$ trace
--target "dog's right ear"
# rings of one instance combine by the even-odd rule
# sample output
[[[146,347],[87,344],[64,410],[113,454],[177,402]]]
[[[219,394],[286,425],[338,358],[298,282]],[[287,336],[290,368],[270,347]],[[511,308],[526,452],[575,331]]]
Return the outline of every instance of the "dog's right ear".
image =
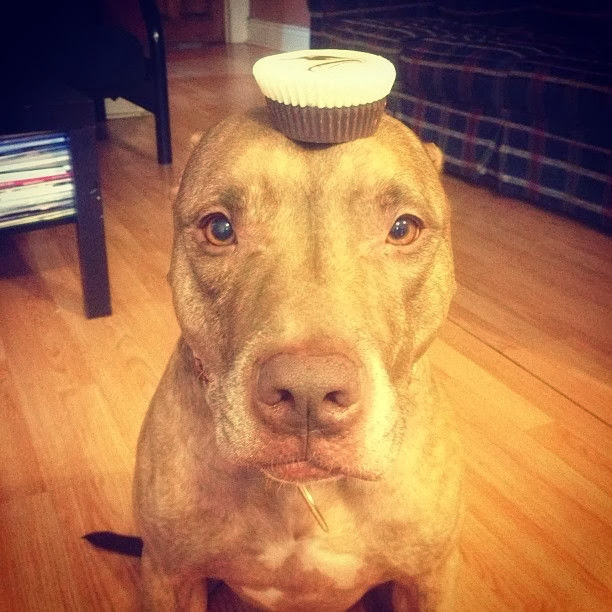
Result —
[[[441,173],[444,161],[443,151],[435,144],[430,142],[431,143],[423,143],[423,146],[428,156],[432,161],[437,171]]]

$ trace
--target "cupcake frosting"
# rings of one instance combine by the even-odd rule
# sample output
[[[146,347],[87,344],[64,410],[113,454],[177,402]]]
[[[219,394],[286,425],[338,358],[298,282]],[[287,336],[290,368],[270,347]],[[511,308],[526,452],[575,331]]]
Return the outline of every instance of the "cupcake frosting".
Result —
[[[256,62],[253,68],[253,74],[263,94],[271,100],[283,104],[301,107],[332,108],[349,107],[372,103],[384,98],[389,94],[396,75],[393,64],[381,56],[350,50],[328,49],[316,49],[291,52],[264,57]]]

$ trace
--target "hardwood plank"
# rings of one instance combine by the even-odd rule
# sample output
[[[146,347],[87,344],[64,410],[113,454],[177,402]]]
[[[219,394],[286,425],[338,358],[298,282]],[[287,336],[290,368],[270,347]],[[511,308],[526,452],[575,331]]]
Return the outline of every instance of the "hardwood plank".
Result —
[[[21,409],[21,398],[8,366],[5,349],[0,341],[0,421],[2,425],[0,429],[0,503],[14,498],[41,493],[44,489],[44,482],[31,437]]]
[[[527,522],[518,529],[502,528],[499,533],[514,534],[512,544],[525,533],[535,551],[554,542],[554,547],[539,553],[542,562],[538,564],[538,583],[551,589],[557,595],[552,599],[540,592],[539,601],[558,601],[549,609],[605,609],[611,600],[612,577],[609,560],[610,556],[612,503],[611,459],[612,437],[610,428],[595,417],[581,412],[580,408],[538,379],[525,384],[531,375],[519,366],[484,344],[478,347],[473,338],[451,323],[444,328],[442,336],[461,348],[457,350],[434,346],[434,363],[441,371],[448,387],[452,388],[451,399],[455,403],[466,451],[468,470],[468,510],[471,517],[485,516],[495,523],[503,522],[511,507]],[[589,583],[588,589],[580,593],[575,587],[567,593],[564,584],[575,584],[577,574],[581,574],[580,588]],[[497,580],[504,572],[501,565],[492,574],[482,574],[489,580]],[[545,536],[545,540],[535,538],[526,528],[530,524]],[[525,421],[526,415],[532,413],[535,405],[540,423]],[[504,546],[489,544],[484,550],[505,550],[509,541]],[[464,547],[474,535],[467,527],[464,534]],[[487,371],[470,360],[477,352],[479,361],[487,366]],[[519,608],[532,609],[535,599],[530,603],[526,600]],[[524,419],[512,418],[512,412],[518,408]],[[530,556],[522,551],[521,568]],[[460,351],[469,342],[471,346],[466,355]],[[520,593],[528,592],[529,585],[523,584]],[[490,385],[487,376],[495,376],[495,382]],[[563,552],[562,558],[554,560],[559,550]],[[557,576],[562,576],[563,584],[557,584]],[[514,393],[520,394],[518,400],[511,398]],[[547,414],[550,420],[542,419],[541,414]],[[491,585],[494,591],[500,587]]]
[[[473,187],[467,190],[455,179],[447,178],[445,182],[454,213],[455,257],[459,289],[451,311],[451,319],[487,342],[607,422],[611,423],[611,405],[609,388],[612,381],[612,330],[610,311],[612,300],[612,242],[610,238],[591,229],[520,202],[510,200]]]
[[[96,551],[81,539],[81,535],[101,524],[114,526],[118,530],[133,531],[133,523],[125,518],[130,516],[129,478],[123,473],[92,479],[74,479],[72,485],[56,489],[52,491],[0,504],[0,518],[3,525],[10,525],[10,529],[0,529],[0,548],[3,552],[2,563],[3,579],[0,583],[0,601],[4,610],[138,610],[137,599],[138,561]]]
[[[481,580],[488,584],[488,597],[500,597],[492,609],[538,609],[537,602],[547,602],[551,609],[572,609],[577,606],[587,609],[604,609],[612,588],[609,558],[612,529],[609,520],[612,515],[611,481],[606,477],[612,467],[610,458],[590,450],[578,460],[583,470],[575,470],[571,464],[577,461],[565,446],[562,455],[539,442],[540,436],[556,424],[545,411],[506,385],[502,379],[493,375],[441,340],[434,345],[433,362],[447,388],[457,413],[466,453],[467,470],[468,516],[463,542],[463,554],[475,568],[481,567]],[[586,457],[592,457],[600,478],[593,480]],[[606,427],[606,448],[610,448],[611,437]],[[520,369],[506,359],[506,369]],[[580,448],[588,448],[587,442],[581,440]],[[486,559],[478,558],[486,550]]]
[[[612,495],[612,466],[609,452],[612,445],[611,435],[600,445],[595,446],[586,441],[579,435],[570,424],[554,422],[533,429],[529,434],[536,442],[560,458],[567,466],[603,491],[608,495]]]
[[[525,368],[504,355],[502,351],[490,345],[451,321],[448,321],[441,331],[440,338],[459,353],[490,374],[498,381],[553,419],[571,426],[573,432],[581,439],[589,443],[592,447],[606,450],[610,448],[612,431],[608,423],[581,408],[577,403]],[[482,394],[487,395],[487,389],[483,387]],[[442,356],[438,361],[446,359]],[[608,394],[612,393],[608,386]],[[436,344],[433,348],[435,354]]]
[[[78,609],[79,598],[76,592],[78,586],[71,580],[66,580],[65,576],[71,576],[70,560],[62,540],[63,536],[56,512],[48,493],[43,493],[26,498],[0,504],[0,517],[3,525],[11,525],[10,529],[0,529],[0,546],[3,553],[2,573],[4,577],[0,583],[0,599],[7,610],[33,610],[54,609]]]

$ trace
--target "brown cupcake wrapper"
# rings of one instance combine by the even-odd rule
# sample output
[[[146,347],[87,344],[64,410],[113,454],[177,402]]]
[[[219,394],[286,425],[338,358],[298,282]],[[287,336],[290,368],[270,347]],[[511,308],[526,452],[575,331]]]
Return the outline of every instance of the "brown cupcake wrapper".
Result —
[[[328,108],[306,107],[293,106],[277,102],[266,97],[267,106],[275,127],[293,140],[314,143],[340,143],[370,136],[376,131],[386,104],[386,97],[376,102],[349,107]]]

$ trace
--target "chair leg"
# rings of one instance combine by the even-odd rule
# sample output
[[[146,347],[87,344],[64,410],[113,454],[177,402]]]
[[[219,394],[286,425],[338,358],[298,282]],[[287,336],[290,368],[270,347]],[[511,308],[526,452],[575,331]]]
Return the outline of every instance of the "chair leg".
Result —
[[[171,132],[168,97],[167,77],[164,40],[162,34],[156,38],[151,46],[151,60],[154,83],[154,95],[156,134],[158,161],[159,164],[170,164],[172,160]]]
[[[158,100],[158,109],[155,115],[157,150],[158,164],[170,164],[172,160],[171,134],[169,112],[168,108],[167,91],[163,100]]]
[[[109,280],[103,220],[103,212],[97,172],[97,159],[95,145],[95,128],[90,126],[70,132],[76,195],[77,214],[76,229],[79,260],[86,316],[90,318],[105,316],[111,314],[111,306]]]

